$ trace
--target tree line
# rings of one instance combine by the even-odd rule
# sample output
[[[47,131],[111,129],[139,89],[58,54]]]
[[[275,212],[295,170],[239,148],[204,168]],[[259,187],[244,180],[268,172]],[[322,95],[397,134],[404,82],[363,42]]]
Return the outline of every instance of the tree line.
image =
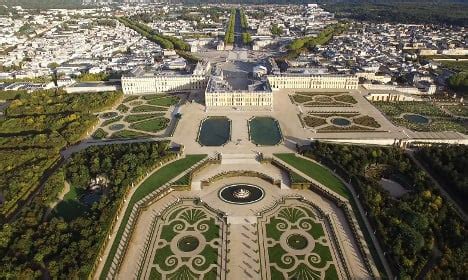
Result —
[[[456,200],[460,202],[459,204],[468,210],[468,206],[464,203],[468,200],[468,147],[463,145],[445,145],[441,146],[424,147],[418,150],[417,155],[425,165],[438,180]]]
[[[458,3],[447,1],[438,2],[435,6],[423,1],[408,1],[388,2],[373,3],[365,1],[347,1],[349,2],[332,3],[322,6],[329,11],[335,13],[337,17],[341,17],[364,21],[401,23],[428,24],[443,24],[464,26],[468,26],[468,15],[466,12],[468,6],[464,3]]]
[[[310,36],[298,38],[295,39],[285,47],[289,50],[287,56],[289,58],[295,58],[303,52],[312,50],[315,46],[319,45],[323,45],[333,38],[333,36],[338,35],[344,32],[348,29],[348,24],[338,23],[329,25],[322,30],[317,36]]]
[[[226,30],[226,31],[224,39],[224,43],[227,45],[232,45],[234,42],[234,38],[236,15],[236,9],[234,8],[233,7],[230,11],[230,16]]]
[[[250,33],[248,31],[248,23],[246,15],[244,10],[242,9],[237,10],[239,11],[241,20],[242,34],[242,40],[245,45],[249,44],[253,41],[252,40]]]
[[[129,28],[133,29],[142,36],[155,43],[160,46],[164,49],[170,49],[170,50],[174,49],[184,51],[190,51],[190,45],[181,39],[171,36],[167,36],[157,33],[153,29],[146,25],[132,20],[126,17],[119,17],[118,20],[123,24]]]

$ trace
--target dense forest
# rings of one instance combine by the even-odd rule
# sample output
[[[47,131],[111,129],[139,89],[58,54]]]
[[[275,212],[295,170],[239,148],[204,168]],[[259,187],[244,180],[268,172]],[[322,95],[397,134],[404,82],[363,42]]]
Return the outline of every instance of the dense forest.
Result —
[[[419,0],[404,0],[398,1],[372,0],[318,0],[313,3],[322,4],[324,8],[336,14],[338,18],[345,17],[360,20],[380,22],[411,23],[446,24],[468,26],[468,15],[466,12],[468,0],[446,0],[434,2]],[[5,4],[10,6],[15,5],[20,5],[26,8],[75,8],[82,7],[82,0],[0,0],[0,5]],[[221,3],[248,4],[304,4],[311,3],[311,1],[305,0],[228,0]],[[180,0],[179,3],[192,4],[206,4],[208,3],[219,4],[220,0]]]
[[[100,247],[125,192],[131,184],[154,168],[157,162],[170,153],[167,149],[168,142],[152,142],[147,143],[95,146],[75,154],[59,171],[49,178],[41,192],[36,196],[30,204],[22,209],[14,221],[3,224],[0,229],[0,279],[87,279],[91,269],[95,262]],[[92,178],[99,177],[107,178],[107,185],[103,185],[98,198],[91,203],[85,199],[86,190]],[[56,204],[58,195],[64,188],[64,179],[71,183],[70,192],[79,192],[74,197],[60,201]]]
[[[434,188],[426,173],[418,168],[403,151],[396,148],[388,148],[336,145],[320,143],[316,143],[302,151],[305,155],[320,161],[338,172],[345,180],[349,179],[358,192],[360,200],[368,212],[368,216],[384,249],[387,253],[389,262],[399,279],[443,279],[468,279],[468,235],[467,226],[451,205],[440,195],[438,189]],[[394,197],[379,184],[382,177],[388,178],[400,184],[408,191],[400,197]]]
[[[96,93],[92,94],[68,94],[60,90],[46,90],[32,93],[20,92],[0,92],[0,100],[7,99],[10,103],[5,112],[5,117],[0,120],[0,169],[2,173],[0,180],[1,191],[4,201],[1,207],[0,218],[8,215],[26,200],[30,193],[38,187],[44,173],[60,160],[59,152],[65,147],[75,143],[83,138],[97,122],[97,118],[93,113],[109,108],[123,96],[121,92]]]
[[[468,200],[468,147],[463,145],[458,146],[448,145],[443,146],[436,146],[423,148],[418,151],[417,155],[425,165],[438,180],[446,189],[451,194],[453,198],[460,202],[459,204],[468,210],[468,205],[465,204]]]
[[[448,79],[448,85],[454,90],[463,94],[467,94],[468,92],[468,71],[462,71],[453,75],[449,78]]]
[[[82,0],[0,0],[0,5],[17,6],[21,6],[25,8],[33,9],[58,8],[65,8],[69,9],[82,7]]]
[[[382,1],[378,2],[364,1],[347,1],[343,2],[324,5],[325,9],[336,14],[338,18],[344,17],[357,20],[379,22],[430,24],[446,24],[453,25],[468,26],[468,15],[467,11],[468,7],[467,3],[463,4],[457,4],[457,2],[445,1],[440,1],[436,4],[425,1]]]

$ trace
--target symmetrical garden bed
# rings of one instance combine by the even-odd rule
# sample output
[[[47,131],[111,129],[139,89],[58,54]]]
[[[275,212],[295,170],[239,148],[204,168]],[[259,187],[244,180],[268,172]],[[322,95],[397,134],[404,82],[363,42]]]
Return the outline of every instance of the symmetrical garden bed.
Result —
[[[382,126],[373,118],[373,117],[361,114],[357,112],[310,112],[306,114],[299,115],[303,125],[306,127],[315,129],[318,132],[344,132],[367,131],[374,131]]]
[[[263,214],[259,221],[258,227],[263,236],[262,240],[263,256],[262,263],[265,270],[262,274],[269,279],[339,279],[338,275],[337,266],[338,260],[334,258],[331,234],[331,227],[325,223],[329,222],[323,218],[323,213],[321,213],[310,205],[294,199],[287,199],[284,203],[277,206]]]
[[[351,95],[346,92],[323,93],[309,92],[297,92],[290,96],[292,101],[296,103],[296,104],[300,104],[306,107],[350,107],[357,103],[356,99]]]
[[[468,133],[468,126],[465,122],[449,115],[436,106],[428,102],[374,102],[373,104],[377,107],[396,125],[406,127],[415,131],[430,131],[434,132],[445,131],[457,131],[463,133]],[[412,121],[404,116],[408,114],[420,115],[430,120],[426,123]]]
[[[224,220],[219,218],[219,213],[213,211],[204,206],[204,204],[196,200],[188,199],[184,199],[171,206],[154,219],[152,226],[153,229],[151,238],[144,256],[143,265],[139,271],[138,278],[161,279],[216,279],[220,269],[219,265],[222,245],[222,231],[224,228]]]
[[[94,139],[113,138],[133,138],[142,137],[161,136],[161,133],[168,133],[166,129],[167,127],[175,128],[177,124],[177,119],[172,117],[168,112],[169,108],[177,104],[180,100],[179,95],[157,94],[151,94],[140,96],[129,96],[125,97],[120,105],[113,111],[105,112],[100,116],[103,121],[100,128],[92,135]],[[173,123],[170,122],[173,118]]]

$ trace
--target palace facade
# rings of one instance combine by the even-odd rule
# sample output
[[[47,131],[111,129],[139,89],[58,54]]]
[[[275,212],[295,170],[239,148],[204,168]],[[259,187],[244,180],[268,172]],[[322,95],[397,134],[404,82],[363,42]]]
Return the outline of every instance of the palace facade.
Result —
[[[358,88],[358,77],[351,75],[314,75],[292,74],[283,74],[279,75],[269,75],[268,78],[269,83],[272,89],[348,89],[350,90]]]
[[[135,95],[157,93],[174,92],[188,90],[202,90],[206,87],[207,81],[207,76],[201,75],[154,75],[156,76],[126,77],[122,77],[121,80],[123,92],[127,95]]]

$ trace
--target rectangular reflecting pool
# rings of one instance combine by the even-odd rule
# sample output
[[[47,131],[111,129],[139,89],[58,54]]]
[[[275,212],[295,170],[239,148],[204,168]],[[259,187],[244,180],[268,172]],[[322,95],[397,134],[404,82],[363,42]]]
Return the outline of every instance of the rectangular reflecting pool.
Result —
[[[226,117],[208,117],[202,121],[197,141],[203,146],[221,146],[225,144],[230,140],[231,128],[231,121]]]
[[[250,119],[248,123],[249,127],[250,139],[254,144],[259,145],[264,145],[268,146],[275,145],[279,144],[282,140],[282,135],[280,127],[278,122],[276,119],[269,117],[255,117]]]

